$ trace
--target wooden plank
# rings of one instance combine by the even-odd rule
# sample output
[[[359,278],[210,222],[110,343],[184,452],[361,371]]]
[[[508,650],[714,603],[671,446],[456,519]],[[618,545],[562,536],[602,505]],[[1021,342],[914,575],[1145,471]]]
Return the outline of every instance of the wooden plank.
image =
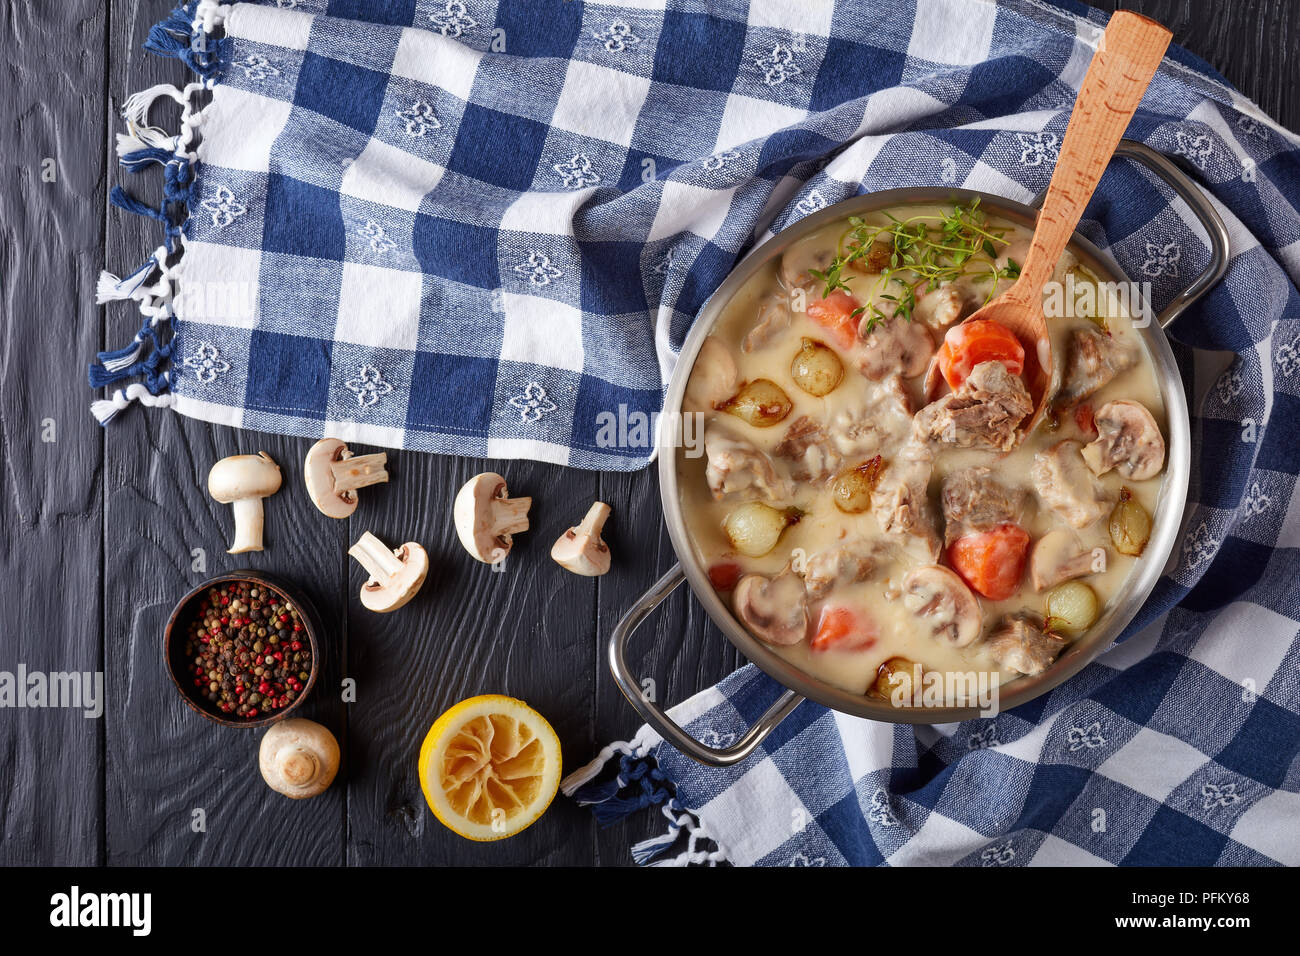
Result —
[[[302,472],[308,441],[211,426],[162,411],[130,408],[109,428],[104,477],[106,567],[104,597],[110,709],[107,716],[106,845],[109,864],[338,865],[344,863],[346,786],[338,785],[313,800],[292,801],[268,789],[258,773],[256,756],[261,733],[221,727],[189,711],[171,685],[160,657],[162,627],[175,600],[205,577],[247,566],[268,571],[301,585],[326,618],[322,670],[315,692],[299,713],[329,726],[344,747],[342,775],[348,774],[346,715],[338,694],[347,647],[343,601],[345,526],[318,513],[305,494]],[[207,496],[205,479],[212,464],[229,454],[266,450],[283,469],[283,489],[265,502],[267,551],[236,556],[224,553],[233,525],[230,510]],[[183,65],[139,51],[150,26],[168,11],[166,3],[120,2],[111,7],[108,86],[114,110],[129,93],[160,82],[184,83],[188,78]],[[156,224],[114,209],[109,213],[107,261],[110,268],[133,269],[161,240]],[[116,167],[109,178],[152,203],[161,196],[161,177],[155,172],[129,177]],[[116,303],[109,308],[109,342],[126,342],[140,322],[132,310]],[[152,116],[171,129],[179,113],[159,107]],[[204,811],[206,831],[194,830],[195,810]],[[195,568],[194,548],[203,550],[207,568]],[[121,120],[109,117],[115,133]]]
[[[1174,33],[1173,42],[1201,57],[1281,124],[1292,130],[1300,128],[1300,100],[1296,99],[1297,63],[1300,59],[1300,8],[1291,0],[1236,0],[1232,3],[1214,3],[1203,0],[1090,0],[1093,6],[1109,11],[1122,8],[1136,11],[1163,24]]]
[[[393,546],[409,539],[423,543],[430,555],[432,570],[416,601],[391,615],[376,615],[359,606],[354,594],[365,579],[359,565],[350,569],[349,599],[350,675],[357,679],[358,698],[349,715],[354,770],[348,788],[350,863],[357,865],[589,865],[595,861],[591,815],[560,796],[538,823],[520,835],[497,843],[475,844],[442,827],[426,807],[417,775],[417,757],[422,740],[436,717],[456,702],[477,694],[500,693],[523,699],[551,722],[560,738],[567,772],[587,761],[593,744],[592,714],[595,691],[595,580],[572,575],[549,558],[552,542],[579,519],[596,495],[597,475],[534,462],[476,460],[397,451],[389,455],[392,477],[388,485],[374,488],[348,523],[351,541],[368,529]],[[504,475],[512,496],[531,496],[530,531],[518,535],[501,573],[471,558],[459,544],[451,519],[452,501],[463,483],[481,470]]]
[[[4,336],[0,344],[0,443],[6,463],[0,473],[0,598],[7,610],[0,670],[14,673],[20,665],[39,672],[98,671],[102,668],[99,598],[102,452],[100,430],[87,412],[83,361],[100,347],[101,323],[92,293],[99,264],[103,201],[103,8],[92,0],[56,5],[14,5],[6,11],[0,46],[6,78],[0,108],[0,247]],[[103,719],[88,719],[75,709],[5,709],[0,740],[0,778],[6,782],[0,801],[0,864],[93,864],[103,860],[100,842]]]

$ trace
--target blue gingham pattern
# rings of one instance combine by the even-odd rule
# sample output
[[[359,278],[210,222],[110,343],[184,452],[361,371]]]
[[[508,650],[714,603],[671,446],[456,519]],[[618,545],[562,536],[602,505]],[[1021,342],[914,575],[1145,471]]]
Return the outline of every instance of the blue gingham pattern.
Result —
[[[669,823],[663,837],[632,848],[638,862],[771,865],[1300,864],[1300,545],[1300,294],[1300,153],[1295,135],[1277,128],[1190,54],[1172,48],[1128,134],[1177,159],[1213,197],[1231,232],[1233,253],[1226,279],[1170,330],[1193,397],[1193,479],[1180,543],[1153,595],[1117,644],[1057,690],[995,718],[937,727],[872,724],[805,702],[743,763],[725,770],[703,768],[665,744],[646,726],[628,743],[612,744],[565,786],[605,822],[639,809],[657,807]],[[920,3],[884,5],[856,41],[831,36],[821,53],[822,69],[872,92],[852,143],[839,152],[804,135],[806,168],[793,167],[769,230],[859,191],[947,181],[1024,200],[1041,191],[1050,177],[1069,109],[1103,16],[1091,10],[1076,18],[1042,4]],[[1135,278],[1151,280],[1160,308],[1204,266],[1209,256],[1189,213],[1139,170],[1118,163],[1108,171],[1081,227]],[[782,690],[751,665],[672,711],[695,736],[716,747],[733,743]],[[1227,369],[1188,347],[1234,353]]]
[[[269,0],[220,8],[225,32],[203,74],[216,88],[199,116],[197,158],[177,284],[170,403],[180,412],[236,426],[312,437],[326,433],[386,446],[494,457],[531,457],[588,468],[636,469],[650,460],[650,446],[611,446],[603,422],[658,411],[678,347],[701,305],[745,250],[813,210],[866,190],[945,182],[1027,200],[1045,185],[1097,28],[1035,3],[940,0],[823,3],[656,0],[493,2],[489,0]],[[1279,193],[1294,181],[1290,141],[1222,83],[1179,54],[1160,73],[1130,133],[1165,152],[1183,156],[1267,249],[1294,248],[1295,222],[1279,212]],[[1184,210],[1135,168],[1119,165],[1110,172],[1084,226],[1132,272],[1154,280],[1159,305],[1204,261],[1205,251]],[[1243,326],[1196,344],[1239,348],[1261,334]],[[1259,170],[1251,183],[1239,180],[1246,160]],[[1224,308],[1226,289],[1204,309]],[[183,41],[173,55],[196,59]]]

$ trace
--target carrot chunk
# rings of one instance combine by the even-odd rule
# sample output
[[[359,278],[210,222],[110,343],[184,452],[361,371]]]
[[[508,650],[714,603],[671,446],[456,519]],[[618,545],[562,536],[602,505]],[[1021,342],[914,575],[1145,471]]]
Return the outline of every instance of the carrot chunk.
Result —
[[[709,579],[714,589],[721,592],[733,591],[741,576],[742,568],[737,562],[723,562],[711,566],[708,570]]]
[[[874,621],[851,608],[843,606],[827,606],[822,609],[815,635],[810,643],[810,650],[817,652],[835,650],[841,651],[862,650],[871,647],[877,640],[878,630]]]
[[[947,556],[950,564],[970,587],[991,600],[1004,600],[1015,594],[1019,587],[1027,557],[1030,535],[1021,527],[1013,523],[1004,523],[988,531],[968,534],[957,539],[948,547]]]
[[[853,314],[861,305],[856,298],[842,289],[835,289],[829,296],[808,304],[806,310],[808,317],[831,333],[841,348],[848,349],[854,345],[861,316]]]
[[[978,364],[988,361],[1001,361],[1012,375],[1019,375],[1023,372],[1025,355],[1024,348],[1014,334],[1004,326],[992,320],[977,319],[950,328],[938,353],[940,371],[950,387],[956,391]]]

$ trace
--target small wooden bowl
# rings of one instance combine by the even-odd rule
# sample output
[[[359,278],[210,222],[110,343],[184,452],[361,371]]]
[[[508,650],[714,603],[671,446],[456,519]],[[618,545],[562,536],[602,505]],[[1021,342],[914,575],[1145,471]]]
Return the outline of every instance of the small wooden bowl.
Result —
[[[163,656],[166,670],[185,703],[200,715],[221,725],[243,729],[263,727],[282,720],[297,710],[313,689],[320,669],[320,617],[313,604],[295,586],[256,570],[238,570],[208,579],[188,592],[179,600],[169,617],[163,633]],[[184,628],[193,619],[202,595],[210,588],[225,583],[247,583],[272,590],[297,608],[311,654],[311,665],[308,679],[302,691],[289,705],[274,712],[251,719],[232,717],[222,713],[209,701],[195,692],[187,660],[181,660],[184,643]]]

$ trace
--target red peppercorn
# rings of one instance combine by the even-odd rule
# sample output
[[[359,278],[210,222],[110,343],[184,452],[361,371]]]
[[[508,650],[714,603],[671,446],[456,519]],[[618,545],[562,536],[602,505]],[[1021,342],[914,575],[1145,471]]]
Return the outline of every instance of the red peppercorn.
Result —
[[[224,625],[229,622],[229,617],[224,615],[219,618],[221,624]]]
[[[295,641],[290,644],[291,649],[294,651],[300,651],[302,647],[301,642]]]
[[[258,715],[258,708],[251,708],[247,711],[246,716],[250,717],[254,717]]]
[[[301,624],[295,623],[293,627],[294,632],[295,631],[302,631],[302,628],[303,629]]]
[[[279,620],[283,623],[286,623],[291,619],[287,613],[281,613],[279,616]]]

